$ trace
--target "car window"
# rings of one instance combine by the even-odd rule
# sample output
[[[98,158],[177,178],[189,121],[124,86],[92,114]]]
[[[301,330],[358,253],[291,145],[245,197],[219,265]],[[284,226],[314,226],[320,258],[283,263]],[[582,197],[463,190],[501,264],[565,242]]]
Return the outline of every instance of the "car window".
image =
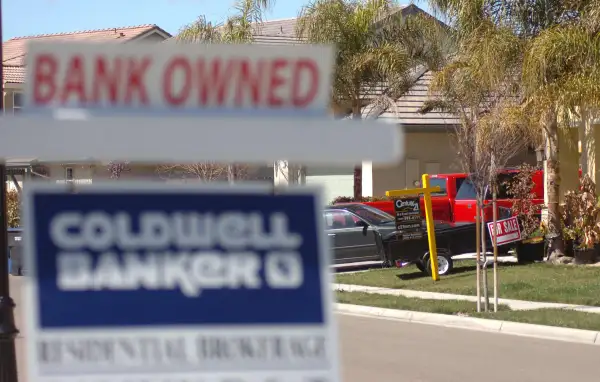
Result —
[[[469,179],[464,179],[458,189],[456,200],[476,200],[476,192],[475,188],[472,183]],[[498,192],[497,199],[511,199],[511,197],[508,193],[507,188],[507,183],[513,179],[515,175],[513,172],[508,174],[498,174]],[[486,191],[485,200],[491,200],[492,198],[491,192],[489,188]]]
[[[475,200],[476,198],[476,192],[475,188],[473,184],[469,179],[465,179],[460,186],[457,193],[456,198],[458,200]]]
[[[441,191],[432,193],[432,195],[442,196],[447,194],[447,182],[445,178],[430,178],[430,186],[432,187],[439,186]]]
[[[337,229],[352,228],[357,227],[357,223],[360,219],[351,213],[347,211],[343,210],[330,210],[324,212],[323,217],[324,215],[325,225],[326,229]]]
[[[352,207],[352,212],[357,215],[369,224],[377,225],[388,222],[394,221],[394,216],[391,215],[385,212],[373,207],[365,205],[358,206]]]

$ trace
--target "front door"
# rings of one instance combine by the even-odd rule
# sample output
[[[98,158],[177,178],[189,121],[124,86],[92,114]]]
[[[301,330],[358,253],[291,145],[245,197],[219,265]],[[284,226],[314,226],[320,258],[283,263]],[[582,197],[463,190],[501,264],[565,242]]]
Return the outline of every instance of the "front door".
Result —
[[[357,216],[345,210],[329,210],[324,213],[325,222],[327,229],[327,234],[330,240],[332,246],[335,263],[346,263],[373,260],[379,260],[375,233],[370,226],[365,229],[359,222],[363,221]]]

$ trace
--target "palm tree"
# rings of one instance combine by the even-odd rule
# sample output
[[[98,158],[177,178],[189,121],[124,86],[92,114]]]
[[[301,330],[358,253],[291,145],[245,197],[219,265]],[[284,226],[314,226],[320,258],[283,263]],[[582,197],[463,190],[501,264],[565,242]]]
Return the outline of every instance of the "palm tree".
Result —
[[[366,103],[374,100],[369,94],[384,92],[378,101],[395,99],[412,84],[411,71],[416,65],[415,56],[427,56],[432,57],[440,53],[435,49],[438,45],[429,45],[423,42],[423,37],[427,34],[401,19],[400,9],[393,0],[313,0],[300,10],[296,34],[310,43],[323,44],[334,44],[337,48],[336,62],[332,93],[332,102],[334,110],[350,111],[352,119],[359,120],[363,117],[362,109]],[[354,199],[362,198],[362,169],[358,165],[354,171]],[[420,32],[410,35],[408,32]]]
[[[205,16],[201,15],[193,22],[182,27],[176,36],[177,40],[183,42],[220,43],[218,42],[237,43],[247,43],[253,41],[253,37],[256,26],[263,22],[263,13],[274,4],[274,0],[237,0],[234,5],[235,13],[231,16],[223,23],[215,24],[207,20]]]
[[[523,66],[523,86],[529,111],[540,119],[545,138],[548,184],[548,195],[549,227],[555,236],[559,234],[561,227],[559,205],[559,166],[558,155],[559,149],[558,132],[560,127],[569,128],[574,118],[584,121],[589,118],[588,110],[600,107],[600,24],[597,17],[600,1],[575,3],[579,9],[574,9],[578,14],[577,18],[546,28],[531,40],[524,55]],[[550,252],[551,260],[559,262],[564,253],[563,242],[557,240],[556,251]]]
[[[482,30],[490,26],[511,36],[516,48],[511,50],[510,65],[501,65],[508,61],[496,51],[481,43],[463,54],[472,63],[477,65],[477,74],[492,81],[495,86],[511,81],[516,75],[520,80],[517,84],[521,98],[520,110],[523,120],[527,119],[543,133],[546,154],[547,174],[549,250],[552,260],[564,256],[559,206],[560,170],[558,158],[559,148],[559,128],[572,122],[572,116],[598,104],[599,57],[600,47],[598,43],[599,9],[599,0],[576,0],[567,2],[552,0],[430,0],[431,5],[445,14],[453,23],[457,30],[457,36],[463,45],[477,40]]]
[[[222,25],[216,24],[206,20],[206,16],[201,15],[193,22],[182,27],[174,38],[178,41],[189,43],[217,43],[222,41],[222,33],[221,31]]]
[[[193,22],[181,28],[175,39],[181,42],[194,43],[248,43],[253,41],[255,28],[258,25],[262,22],[264,11],[268,9],[274,4],[274,0],[237,0],[234,5],[235,13],[231,16],[222,24],[214,24],[206,20],[206,16],[200,16]],[[227,165],[227,176],[230,183],[234,182],[236,177],[237,167],[234,163]]]

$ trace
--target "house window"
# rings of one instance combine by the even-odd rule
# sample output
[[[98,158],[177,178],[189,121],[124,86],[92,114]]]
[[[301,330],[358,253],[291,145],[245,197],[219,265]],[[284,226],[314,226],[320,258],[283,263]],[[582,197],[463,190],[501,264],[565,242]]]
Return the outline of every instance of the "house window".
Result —
[[[12,93],[13,101],[13,114],[15,114],[20,113],[23,105],[23,93],[16,91]]]
[[[65,168],[65,178],[68,182],[69,181],[73,180],[73,169],[72,167],[69,167]]]

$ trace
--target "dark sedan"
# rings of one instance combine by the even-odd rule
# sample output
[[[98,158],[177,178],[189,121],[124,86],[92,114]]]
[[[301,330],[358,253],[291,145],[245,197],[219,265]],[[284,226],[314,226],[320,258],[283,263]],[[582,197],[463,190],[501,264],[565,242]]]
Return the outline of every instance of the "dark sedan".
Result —
[[[380,259],[385,265],[413,263],[422,271],[430,273],[429,250],[426,226],[424,220],[422,224],[425,235],[420,239],[404,239],[401,233],[396,230],[394,217],[380,210],[361,204],[346,203],[327,207],[324,211],[325,224],[327,233],[331,240],[335,260],[336,264]],[[438,257],[438,269],[440,275],[448,274],[453,269],[452,255],[476,252],[475,239],[475,223],[453,223],[441,221],[435,221],[435,227]],[[487,248],[491,248],[491,238],[485,229]],[[506,252],[511,246],[501,246],[501,252]]]
[[[348,203],[325,207],[323,214],[327,234],[330,239],[335,263],[339,264],[363,261],[386,260],[383,246],[382,237],[395,231],[394,217],[378,209],[361,204]]]

